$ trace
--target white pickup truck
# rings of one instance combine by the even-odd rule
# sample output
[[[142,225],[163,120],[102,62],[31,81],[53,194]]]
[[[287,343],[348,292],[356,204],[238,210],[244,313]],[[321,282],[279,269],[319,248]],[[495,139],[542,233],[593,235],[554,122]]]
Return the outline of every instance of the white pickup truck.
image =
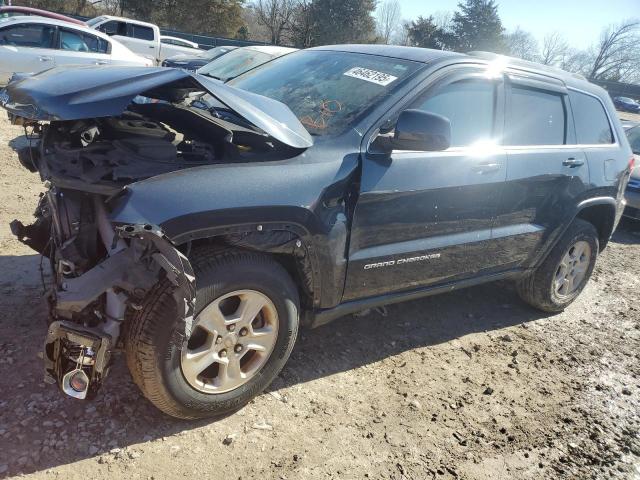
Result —
[[[88,26],[113,37],[137,54],[152,60],[157,66],[166,58],[180,54],[196,53],[201,51],[194,43],[174,37],[161,36],[158,25],[127,18],[103,15],[87,21]]]

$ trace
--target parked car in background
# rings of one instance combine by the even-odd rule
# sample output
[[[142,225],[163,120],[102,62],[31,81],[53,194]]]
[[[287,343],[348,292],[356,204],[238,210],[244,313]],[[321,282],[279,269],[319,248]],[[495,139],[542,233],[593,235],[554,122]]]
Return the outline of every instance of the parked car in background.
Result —
[[[159,27],[154,24],[131,19],[127,18],[104,15],[87,21],[87,25],[108,35],[116,39],[128,47],[134,52],[153,61],[155,65],[160,65],[164,59],[178,54],[187,53],[195,53],[201,50],[192,46],[176,45],[175,42],[170,43],[162,41]]]
[[[197,72],[208,77],[223,81],[228,81],[252,69],[268,62],[274,59],[296,51],[298,49],[285,47],[256,45],[252,46],[242,47],[230,52],[200,68]]]
[[[162,44],[171,45],[182,47],[192,50],[200,50],[198,43],[177,37],[161,35],[160,40]]]
[[[199,52],[192,54],[182,54],[167,58],[162,62],[162,66],[168,67],[181,68],[190,71],[195,71],[216,59],[238,48],[235,46],[220,46],[204,51]]]
[[[627,205],[624,211],[624,216],[636,220],[640,220],[640,124],[628,128],[625,132],[631,146],[635,159],[635,167],[631,174],[631,176],[625,192],[625,197]]]
[[[0,8],[0,17],[19,16],[30,16],[30,15],[61,20],[83,26],[87,26],[85,22],[57,13],[29,7],[15,6],[4,6]]]
[[[632,113],[640,113],[640,105],[634,100],[630,98],[626,97],[614,97],[613,100],[616,109]]]
[[[0,84],[5,85],[14,73],[36,73],[56,66],[69,65],[112,65],[135,66],[152,66],[151,61],[135,54],[125,46],[103,34],[88,27],[55,19],[33,16],[0,18]]]

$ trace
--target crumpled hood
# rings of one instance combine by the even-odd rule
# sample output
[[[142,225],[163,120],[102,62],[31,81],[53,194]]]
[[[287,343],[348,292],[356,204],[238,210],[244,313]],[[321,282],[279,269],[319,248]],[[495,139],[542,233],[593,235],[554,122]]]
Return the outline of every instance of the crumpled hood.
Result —
[[[163,99],[161,95],[177,88],[203,88],[234,112],[276,140],[295,148],[308,148],[314,143],[311,136],[287,106],[275,100],[232,87],[221,82],[193,73],[177,69],[157,67],[102,67],[88,66],[71,68],[54,68],[35,75],[23,76],[14,79],[0,94],[0,105],[17,116],[40,121],[76,120],[121,115],[136,96],[152,91],[154,98]],[[162,87],[175,82],[178,87],[164,91]]]

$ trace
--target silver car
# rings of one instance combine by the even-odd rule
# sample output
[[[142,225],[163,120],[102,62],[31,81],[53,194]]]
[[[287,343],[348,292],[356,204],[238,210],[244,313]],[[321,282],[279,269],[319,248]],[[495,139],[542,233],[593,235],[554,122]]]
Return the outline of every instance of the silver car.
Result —
[[[151,66],[152,62],[135,54],[125,46],[106,35],[95,30],[65,21],[34,16],[19,16],[0,19],[0,84],[5,85],[14,73],[36,73],[56,66],[73,65],[106,65]]]

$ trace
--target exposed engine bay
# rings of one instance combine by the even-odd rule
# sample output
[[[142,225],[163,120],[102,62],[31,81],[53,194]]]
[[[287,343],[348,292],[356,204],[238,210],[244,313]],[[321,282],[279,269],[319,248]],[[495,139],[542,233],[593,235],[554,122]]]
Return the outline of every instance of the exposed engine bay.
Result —
[[[218,101],[210,93],[194,87],[183,89],[179,83],[161,93],[160,97],[136,95],[120,115],[91,118],[47,121],[25,117],[10,111],[13,122],[24,126],[29,145],[18,152],[21,163],[31,171],[38,171],[47,188],[35,212],[35,222],[27,226],[16,220],[10,227],[18,238],[48,259],[51,275],[42,275],[50,310],[50,321],[44,348],[45,380],[58,385],[68,395],[81,399],[94,396],[109,370],[112,352],[118,347],[129,315],[142,308],[141,303],[150,290],[162,282],[169,282],[184,326],[174,340],[178,349],[189,338],[195,298],[195,278],[187,257],[165,237],[159,226],[147,224],[113,226],[109,219],[109,199],[118,194],[130,183],[184,169],[224,163],[262,161],[285,158],[300,151],[273,138]]]
[[[133,103],[121,116],[81,120],[26,124],[31,128],[29,146],[17,152],[23,165],[33,171],[39,170],[43,179],[74,189],[104,194],[113,194],[129,183],[165,173],[200,166],[237,162],[263,161],[286,158],[296,151],[249,127],[244,127],[224,119],[233,116],[230,112],[206,106],[203,101],[191,99],[189,103],[171,104],[166,102],[150,103]]]

